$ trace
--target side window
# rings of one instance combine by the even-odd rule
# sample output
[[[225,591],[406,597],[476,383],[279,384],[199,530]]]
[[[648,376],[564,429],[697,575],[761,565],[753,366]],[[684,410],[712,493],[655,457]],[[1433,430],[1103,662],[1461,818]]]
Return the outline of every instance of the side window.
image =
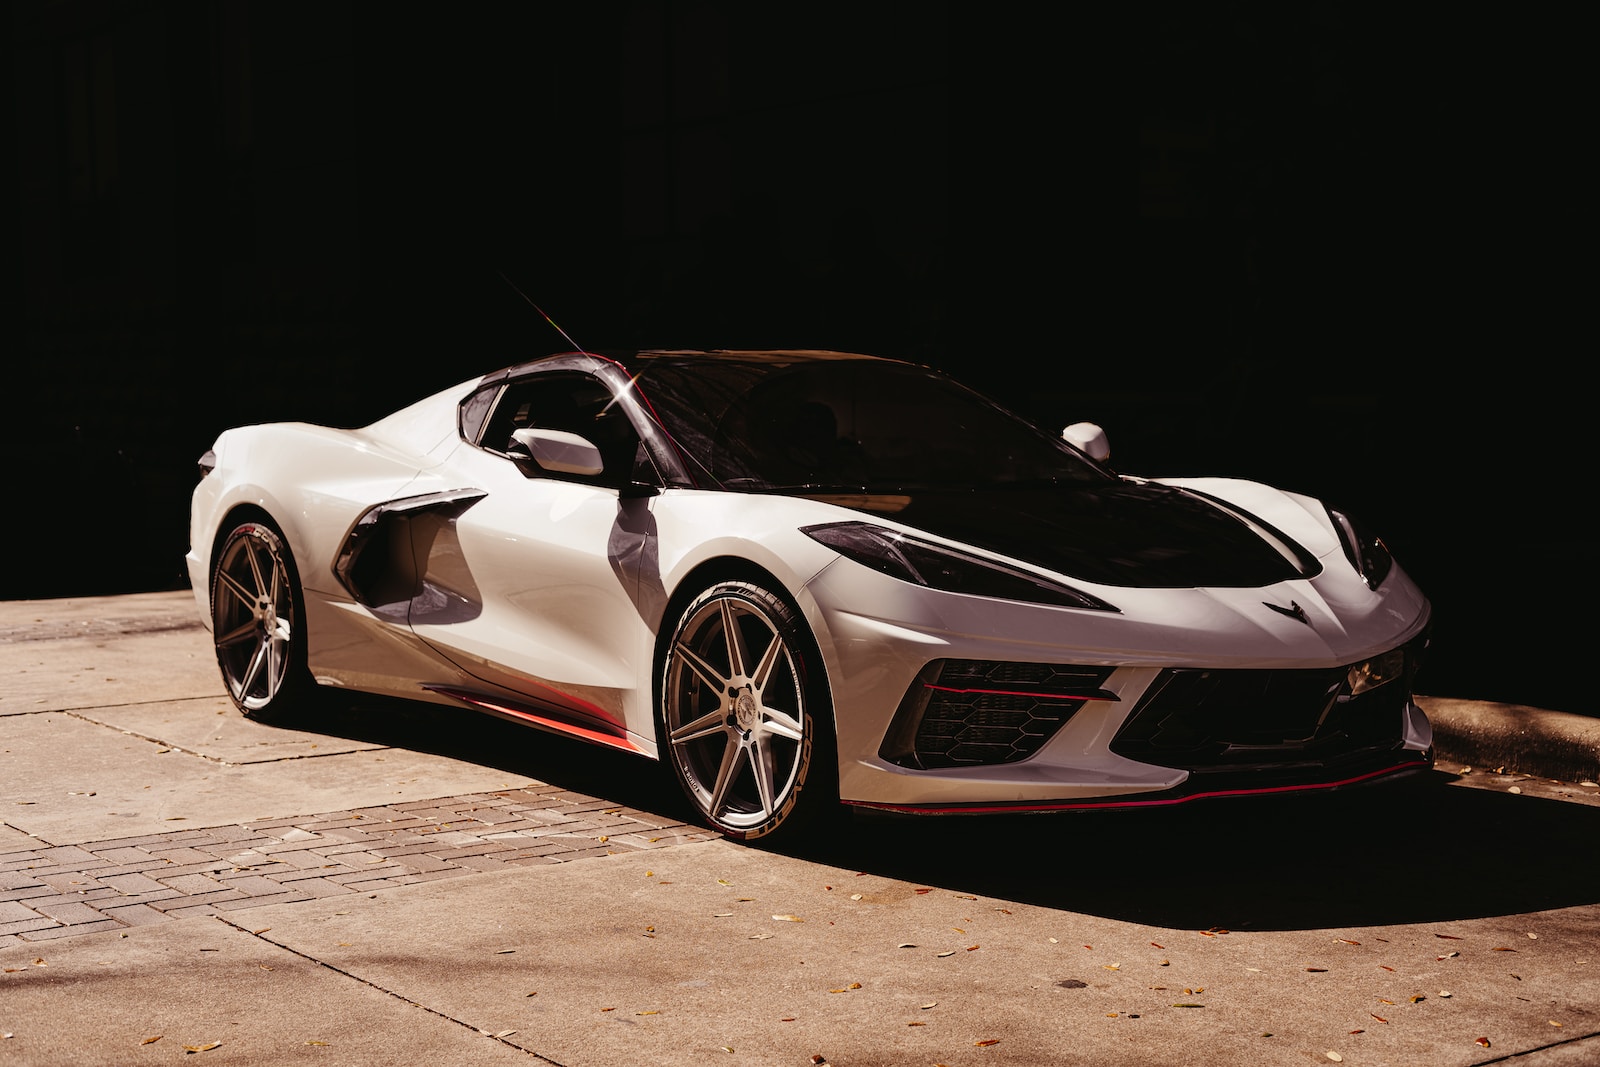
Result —
[[[583,374],[549,373],[510,383],[501,392],[477,442],[483,449],[505,454],[513,431],[531,426],[572,432],[594,443],[601,452],[604,470],[595,480],[604,485],[621,485],[632,479],[640,442],[622,407],[613,403],[613,395],[602,382]]]
[[[461,438],[471,443],[478,443],[491,405],[501,390],[501,385],[498,384],[480,389],[464,401],[459,410],[458,427]]]

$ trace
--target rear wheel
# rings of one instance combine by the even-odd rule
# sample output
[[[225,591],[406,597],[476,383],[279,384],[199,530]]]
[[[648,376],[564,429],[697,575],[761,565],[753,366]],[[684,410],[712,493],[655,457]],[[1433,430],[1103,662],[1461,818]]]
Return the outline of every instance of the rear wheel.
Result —
[[[219,666],[231,698],[246,716],[263,721],[281,721],[302,708],[316,688],[306,665],[305,632],[300,588],[291,553],[280,533],[262,522],[245,522],[231,531],[217,554],[211,593],[214,643]]]
[[[747,582],[721,582],[700,593],[680,614],[665,656],[661,692],[661,715],[666,753],[684,790],[704,819],[729,837],[750,840],[778,833],[790,838],[838,806],[829,701],[812,638],[796,611],[769,590]]]

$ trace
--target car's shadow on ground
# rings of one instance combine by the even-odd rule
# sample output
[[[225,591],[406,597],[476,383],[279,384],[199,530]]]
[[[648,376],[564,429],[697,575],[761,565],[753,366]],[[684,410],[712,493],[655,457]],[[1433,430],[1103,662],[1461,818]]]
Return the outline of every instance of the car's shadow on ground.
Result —
[[[1526,913],[1600,902],[1600,863],[1592,844],[1600,838],[1600,807],[1449,785],[1451,776],[1441,771],[1403,786],[1357,789],[1314,796],[1223,799],[1164,809],[998,817],[897,817],[855,811],[815,840],[772,847],[777,852],[853,871],[1028,904],[1177,929],[1279,930],[1371,926]],[[311,727],[330,734],[437,754],[504,770],[693,825],[696,819],[663,765],[492,718],[423,704],[365,700]]]

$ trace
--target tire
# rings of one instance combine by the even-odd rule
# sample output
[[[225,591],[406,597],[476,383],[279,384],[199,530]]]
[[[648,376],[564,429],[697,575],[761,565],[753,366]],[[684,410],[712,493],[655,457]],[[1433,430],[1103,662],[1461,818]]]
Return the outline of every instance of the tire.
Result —
[[[308,670],[301,588],[290,551],[280,533],[262,522],[246,522],[231,530],[216,556],[211,591],[212,628],[217,661],[231,699],[246,717],[263,722],[282,722],[305,710],[317,688]]]
[[[830,702],[814,640],[795,609],[760,585],[730,580],[706,589],[682,610],[664,655],[659,707],[664,750],[686,795],[704,820],[726,836],[742,841],[779,836],[787,841],[815,828],[838,804]]]

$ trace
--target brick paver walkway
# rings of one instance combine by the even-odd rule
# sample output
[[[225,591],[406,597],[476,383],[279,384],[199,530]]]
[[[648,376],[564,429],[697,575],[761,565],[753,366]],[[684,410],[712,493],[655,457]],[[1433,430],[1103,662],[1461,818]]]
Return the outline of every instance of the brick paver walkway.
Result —
[[[515,866],[544,864],[712,839],[714,832],[551,786],[532,787],[83,844],[0,851],[0,948],[100,930],[120,929],[178,918],[385,888]]]

